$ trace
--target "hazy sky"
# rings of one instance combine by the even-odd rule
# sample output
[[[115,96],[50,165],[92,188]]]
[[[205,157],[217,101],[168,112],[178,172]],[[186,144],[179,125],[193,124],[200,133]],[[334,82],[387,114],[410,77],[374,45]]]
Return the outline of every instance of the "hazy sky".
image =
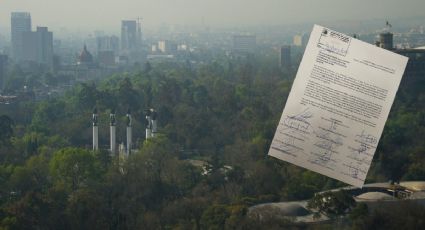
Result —
[[[425,16],[425,0],[0,0],[0,27],[10,27],[10,11],[27,11],[31,13],[33,26],[42,25],[57,29],[61,27],[88,29],[104,29],[109,30],[113,28],[119,29],[120,20],[127,19],[143,18],[143,24],[147,26],[154,26],[163,23],[173,24],[200,25],[204,21],[206,25],[219,26],[228,25],[228,26],[274,24],[272,25],[342,20],[356,20],[388,18],[388,20],[416,16]]]

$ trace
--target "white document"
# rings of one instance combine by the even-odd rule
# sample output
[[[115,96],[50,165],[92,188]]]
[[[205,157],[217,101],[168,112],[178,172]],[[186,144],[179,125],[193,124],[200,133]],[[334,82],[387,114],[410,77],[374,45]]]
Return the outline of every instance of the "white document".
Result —
[[[377,146],[407,63],[407,58],[324,27],[315,25],[312,32],[289,96],[269,151],[269,155],[355,186],[362,187],[373,158]]]

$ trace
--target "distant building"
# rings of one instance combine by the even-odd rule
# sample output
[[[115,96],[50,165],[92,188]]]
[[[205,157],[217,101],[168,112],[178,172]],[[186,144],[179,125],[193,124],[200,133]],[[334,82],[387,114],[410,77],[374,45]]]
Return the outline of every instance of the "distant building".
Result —
[[[102,70],[97,64],[94,59],[93,55],[88,50],[86,45],[84,45],[83,49],[80,54],[77,58],[77,64],[73,66],[74,70],[75,78],[77,82],[83,82],[89,80],[98,79],[103,74]]]
[[[252,35],[234,35],[233,38],[233,51],[237,52],[248,53],[253,52],[256,46],[256,36]]]
[[[111,51],[115,54],[118,54],[119,50],[119,38],[116,36],[100,36],[96,38],[97,52],[99,56],[99,52],[110,51]]]
[[[87,46],[85,44],[84,47],[79,56],[78,57],[77,65],[93,66],[92,65],[94,64],[94,60],[92,54],[87,50]]]
[[[23,38],[23,54],[20,61],[35,62],[33,63],[49,66],[51,67],[53,64],[53,33],[48,31],[48,27],[37,27],[37,30],[33,32],[29,31],[23,33],[24,37]]]
[[[307,45],[308,39],[308,35],[304,34],[302,35],[295,35],[293,38],[293,45],[300,47],[305,47]]]
[[[0,93],[3,90],[4,86],[4,81],[6,73],[6,68],[7,64],[8,56],[4,55],[0,55]]]
[[[158,50],[163,53],[166,54],[173,54],[177,52],[177,44],[171,41],[167,40],[163,40],[158,42]]]
[[[113,51],[109,51],[105,50],[107,51],[99,51],[98,54],[98,61],[100,65],[105,66],[111,66],[115,65],[115,55]]]
[[[423,83],[424,82],[425,70],[425,47],[418,47],[420,48],[410,49],[398,49],[392,50],[395,52],[401,55],[408,57],[409,59],[402,79],[401,86],[402,87],[407,84],[412,85],[419,85]]]
[[[22,59],[24,51],[24,33],[26,32],[30,32],[31,30],[31,18],[30,13],[26,12],[12,12],[11,15],[11,36],[12,52],[12,56],[16,61],[20,62]]]
[[[379,34],[379,41],[377,43],[378,46],[382,48],[390,50],[394,48],[393,43],[393,34],[389,32],[387,32]]]
[[[140,26],[136,20],[123,20],[121,26],[121,51],[123,54],[127,54],[131,52],[136,51],[140,49],[141,41],[141,35]]]
[[[291,67],[291,47],[289,46],[282,46],[280,49],[279,60],[279,64],[281,68],[290,69]]]
[[[394,47],[393,42],[393,34],[390,32],[384,32],[378,35],[380,40],[375,42],[376,46],[389,50],[409,58],[403,77],[401,84],[402,86],[405,84],[415,84],[418,80],[422,79],[425,74],[425,47],[421,47],[413,49],[398,49]]]

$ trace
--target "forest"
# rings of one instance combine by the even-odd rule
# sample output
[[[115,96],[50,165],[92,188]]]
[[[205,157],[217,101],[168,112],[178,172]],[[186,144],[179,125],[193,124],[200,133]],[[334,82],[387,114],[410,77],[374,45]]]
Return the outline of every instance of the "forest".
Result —
[[[0,107],[0,229],[283,229],[304,229],[312,227],[293,223],[289,220],[272,217],[255,218],[248,215],[248,207],[260,203],[309,199],[317,192],[347,185],[329,178],[267,156],[268,150],[292,84],[296,71],[283,71],[276,66],[251,57],[246,59],[221,59],[195,67],[188,63],[147,63],[138,71],[112,75],[100,81],[78,83],[61,96],[39,101],[24,100],[7,107]],[[407,180],[425,180],[425,75],[413,80],[404,79],[398,92],[365,183]],[[109,155],[109,113],[114,108],[117,115],[117,142],[125,142],[125,115],[128,108],[132,110],[135,150],[125,161]],[[394,229],[408,221],[413,226],[425,218],[424,208],[417,207],[410,219],[401,213],[390,217],[381,213],[370,215],[353,215],[346,228],[360,229],[379,227],[379,223],[388,221]],[[154,107],[158,113],[159,136],[145,141],[144,110]],[[95,106],[99,112],[99,129],[100,151],[92,151],[91,114]],[[10,75],[30,85],[37,81],[61,82],[52,75],[35,76],[16,71]],[[208,173],[191,163],[191,159],[206,162]],[[11,76],[8,91],[13,92],[15,84]],[[333,228],[325,225],[313,228]]]

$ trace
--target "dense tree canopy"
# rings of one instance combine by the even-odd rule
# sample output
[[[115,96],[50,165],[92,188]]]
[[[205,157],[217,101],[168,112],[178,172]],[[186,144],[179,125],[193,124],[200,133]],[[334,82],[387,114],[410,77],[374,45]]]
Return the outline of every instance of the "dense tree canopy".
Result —
[[[316,192],[341,186],[339,182],[272,158],[266,155],[292,83],[293,73],[284,73],[264,61],[248,59],[238,60],[223,59],[194,68],[186,63],[181,64],[149,63],[142,72],[117,74],[97,82],[82,83],[74,87],[63,96],[38,102],[20,102],[11,110],[2,110],[0,118],[0,228],[13,229],[239,229],[279,228],[291,226],[290,221],[279,219],[249,219],[246,208],[257,203],[311,198]],[[367,181],[403,180],[425,180],[425,110],[423,81],[413,85],[402,84],[383,134]],[[133,117],[133,133],[136,151],[125,160],[116,156],[110,157],[107,149],[109,145],[109,112],[115,108],[117,116],[117,142],[125,142],[125,113],[130,106]],[[144,110],[152,107],[157,110],[160,135],[152,140],[144,140]],[[91,152],[91,114],[94,106],[99,110],[100,151]],[[15,81],[30,81],[17,70],[17,78],[6,84],[12,91]],[[334,209],[326,206],[324,211],[339,214],[346,210],[338,206]],[[40,79],[56,84],[62,79],[52,80],[52,76],[46,74]],[[337,195],[334,204],[352,205]],[[377,220],[381,217],[377,215],[356,224]]]

